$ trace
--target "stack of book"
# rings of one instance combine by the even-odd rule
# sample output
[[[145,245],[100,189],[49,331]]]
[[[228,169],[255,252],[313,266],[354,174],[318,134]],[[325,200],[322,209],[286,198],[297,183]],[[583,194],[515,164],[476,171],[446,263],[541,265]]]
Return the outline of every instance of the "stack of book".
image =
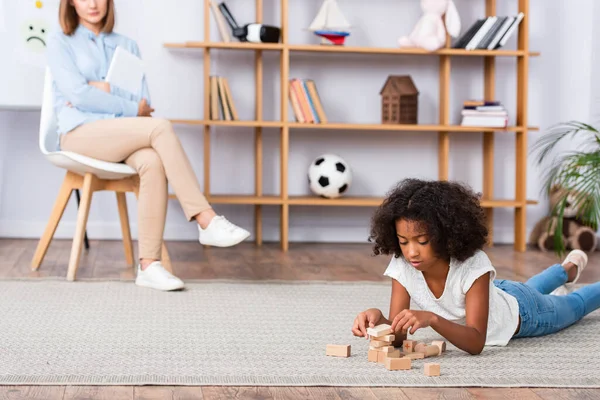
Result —
[[[327,123],[327,119],[317,91],[316,85],[313,80],[307,79],[300,79],[294,78],[289,81],[289,95],[292,108],[293,109],[296,121],[302,123]]]
[[[503,128],[507,127],[508,121],[508,115],[507,111],[501,103],[497,101],[470,100],[463,103],[462,120],[461,125],[464,126],[489,127],[494,127]]]
[[[508,40],[515,32],[524,16],[522,12],[515,16],[492,16],[477,20],[456,42],[453,47],[454,48],[469,50],[495,50],[505,45]]]
[[[219,76],[210,76],[210,89],[209,93],[210,107],[210,120],[220,120],[233,121],[240,120],[232,98],[230,88],[226,78]]]

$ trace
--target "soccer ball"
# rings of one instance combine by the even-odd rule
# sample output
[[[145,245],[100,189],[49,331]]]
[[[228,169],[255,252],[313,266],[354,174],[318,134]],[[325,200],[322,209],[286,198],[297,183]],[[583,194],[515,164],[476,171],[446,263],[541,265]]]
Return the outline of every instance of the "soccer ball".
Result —
[[[315,159],[310,165],[308,173],[308,178],[310,189],[316,194],[326,198],[335,198],[339,197],[348,190],[352,180],[352,176],[351,171],[347,163],[339,156],[332,154],[323,154]]]

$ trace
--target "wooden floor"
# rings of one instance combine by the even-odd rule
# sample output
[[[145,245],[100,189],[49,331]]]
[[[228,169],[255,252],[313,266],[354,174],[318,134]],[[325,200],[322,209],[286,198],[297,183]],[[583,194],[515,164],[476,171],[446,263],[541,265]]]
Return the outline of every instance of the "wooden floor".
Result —
[[[196,242],[169,242],[168,246],[176,275],[185,280],[216,279],[265,280],[329,280],[346,281],[369,280],[387,280],[382,274],[390,259],[386,256],[371,257],[369,245],[347,244],[290,244],[290,252],[282,253],[277,244],[266,244],[260,247],[247,243],[229,249],[203,248]],[[132,399],[229,399],[233,398],[270,399],[495,399],[600,399],[600,390],[587,389],[485,388],[359,388],[324,387],[237,387],[81,386],[0,386],[0,399],[105,399],[109,400]],[[54,240],[39,272],[31,272],[29,267],[37,242],[32,240],[0,239],[0,278],[47,277],[66,277],[71,241]],[[77,278],[134,280],[134,269],[125,266],[122,244],[116,241],[91,241],[91,249],[84,252]],[[498,277],[523,281],[552,264],[562,261],[551,254],[530,250],[524,253],[515,253],[510,246],[496,246],[486,250],[498,272]],[[582,284],[600,280],[600,251],[592,256],[581,278]]]

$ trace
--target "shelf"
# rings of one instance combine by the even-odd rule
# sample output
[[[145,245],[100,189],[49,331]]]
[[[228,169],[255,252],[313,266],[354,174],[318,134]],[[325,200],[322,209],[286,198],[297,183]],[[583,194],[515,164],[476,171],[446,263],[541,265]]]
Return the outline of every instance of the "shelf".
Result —
[[[290,205],[322,206],[364,206],[368,207],[380,205],[383,199],[379,197],[342,197],[334,199],[330,199],[313,196],[290,196],[287,202]]]
[[[278,196],[264,196],[242,195],[210,195],[206,198],[210,203],[221,204],[237,204],[241,205],[246,204],[254,205],[258,204],[263,205],[279,205],[283,204],[283,200]],[[169,199],[177,199],[176,194],[169,194]]]
[[[450,180],[451,142],[457,134],[481,135],[481,146],[477,147],[482,156],[481,174],[483,199],[479,202],[485,210],[487,227],[493,232],[495,208],[506,208],[514,211],[514,247],[517,252],[525,251],[527,243],[526,235],[528,206],[538,201],[521,199],[527,193],[528,167],[527,135],[529,131],[538,131],[539,127],[530,127],[528,117],[530,64],[528,60],[541,54],[530,49],[529,26],[529,0],[518,0],[518,9],[524,16],[515,35],[517,47],[492,50],[470,50],[445,47],[432,52],[421,48],[401,48],[390,42],[387,47],[346,45],[340,46],[319,44],[314,36],[309,43],[290,43],[290,0],[281,0],[278,14],[281,27],[281,43],[261,43],[239,42],[235,36],[231,42],[211,41],[214,24],[210,0],[202,0],[204,10],[202,27],[203,35],[192,40],[162,44],[169,51],[198,53],[203,60],[203,82],[209,83],[211,75],[219,73],[212,70],[214,57],[228,51],[244,51],[254,59],[233,67],[254,76],[254,101],[253,114],[245,116],[251,120],[240,121],[206,120],[211,115],[210,84],[203,85],[203,103],[194,119],[171,119],[172,124],[187,125],[203,133],[203,192],[210,203],[241,205],[254,209],[254,236],[257,246],[263,243],[263,207],[273,206],[278,207],[281,249],[285,252],[289,247],[290,215],[297,206],[379,207],[384,200],[383,195],[375,196],[346,195],[336,199],[322,198],[307,190],[302,194],[290,195],[290,178],[294,175],[290,163],[291,150],[290,145],[298,134],[318,137],[340,135],[341,140],[350,136],[375,138],[390,135],[432,135],[436,138],[437,180]],[[437,82],[438,101],[435,119],[415,124],[381,124],[381,113],[366,118],[366,123],[352,123],[343,117],[325,124],[299,123],[290,110],[290,90],[287,84],[292,77],[297,60],[314,59],[316,68],[326,53],[342,63],[329,71],[336,77],[348,67],[344,60],[359,60],[375,56],[389,58],[397,56],[399,60],[428,57],[425,61],[439,64],[437,73],[431,78]],[[494,100],[498,98],[498,87],[507,85],[498,79],[497,68],[502,58],[516,60],[516,77],[514,84],[516,103],[512,127],[497,127],[453,125],[451,121],[461,122],[453,108],[452,83],[452,68],[463,69],[456,57],[475,57],[482,62],[483,76],[481,99]],[[253,137],[252,152],[254,156],[253,187],[250,194],[212,194],[211,181],[212,157],[211,153],[212,127],[239,127],[235,132],[246,132]],[[514,188],[508,199],[496,198],[497,186],[495,170],[495,143],[498,136],[514,136]],[[265,132],[280,131],[277,166],[271,163],[265,164]],[[266,196],[253,193],[263,193],[265,168],[278,170],[279,194]],[[497,0],[485,0],[485,17],[497,14]],[[263,21],[265,6],[262,1],[255,1],[255,20]],[[262,121],[267,107],[279,110],[278,120]],[[277,59],[275,69],[265,69],[267,63],[272,64],[264,52],[268,52]],[[279,87],[279,94],[265,93],[268,81]],[[369,74],[368,64],[360,63],[350,69],[361,68],[363,73]],[[470,81],[477,81],[479,74],[470,74]],[[493,244],[493,233],[488,243]]]
[[[225,204],[250,204],[273,205],[279,205],[283,204],[283,200],[278,196],[273,196],[233,195],[211,195],[206,197],[208,197],[208,201],[212,203]]]
[[[385,55],[423,55],[438,56],[442,55],[455,56],[513,56],[521,57],[525,55],[532,57],[540,56],[540,52],[527,52],[520,50],[470,50],[446,48],[431,52],[421,48],[371,47],[304,44],[260,43],[236,42],[213,42],[189,41],[180,43],[165,43],[163,47],[170,48],[182,48],[186,49],[203,48],[242,50],[256,50],[279,51],[287,48],[291,52],[314,52],[337,53],[343,53]]]
[[[435,55],[464,56],[523,56],[527,54],[531,56],[538,56],[539,52],[527,52],[519,50],[475,50],[453,49],[442,49],[431,52],[424,49],[416,48],[398,48],[366,47],[344,46],[320,45],[293,45],[288,45],[290,51],[295,52],[318,52],[341,53],[370,54],[414,55]]]
[[[170,48],[184,48],[188,49],[199,48],[232,49],[235,50],[266,50],[279,51],[283,49],[284,45],[280,43],[258,43],[236,42],[199,42],[187,41],[189,42],[177,43],[165,43],[163,47]]]
[[[334,199],[329,199],[311,196],[291,196],[287,202],[290,205],[323,206],[366,206],[364,207],[378,206],[382,203],[383,199],[382,197],[342,197]],[[520,207],[520,203],[515,200],[482,200],[480,205],[484,208],[509,208]],[[533,200],[527,200],[527,204],[537,204],[537,201]]]
[[[482,200],[480,205],[484,208],[507,208],[520,207],[521,205],[519,201],[513,200],[507,200],[498,199],[494,200]],[[539,203],[535,200],[527,200],[525,205],[534,205]]]
[[[279,121],[236,121],[214,120],[204,120],[182,119],[171,119],[170,122],[174,124],[201,125],[219,126],[242,127],[264,127],[281,128],[284,124]]]
[[[229,195],[209,195],[207,198],[209,202],[219,204],[236,204],[240,205],[245,204],[254,205],[258,204],[263,205],[279,205],[286,204],[300,206],[347,206],[370,207],[378,207],[384,199],[381,197],[343,197],[332,199],[322,198],[315,195],[307,196],[291,196],[285,200],[278,196]],[[494,200],[482,200],[480,205],[484,208],[512,208],[521,207],[520,203],[516,200],[500,199]],[[527,200],[527,205],[532,205],[539,204],[537,200]],[[177,199],[175,194],[169,194],[169,199]]]
[[[511,132],[538,131],[539,127],[529,127],[526,129],[522,127],[511,126],[506,128],[482,127],[477,127],[454,125],[397,124],[367,124],[345,123],[332,123],[320,124],[291,122],[285,123],[278,121],[230,121],[218,120],[212,121],[208,120],[178,119],[169,120],[174,124],[202,125],[219,126],[244,127],[265,127],[278,128],[287,127],[295,129],[315,129],[338,130],[363,130],[386,131],[399,131],[460,132],[475,132],[504,131]]]
[[[362,124],[340,123],[314,124],[293,122],[287,124],[290,128],[309,129],[353,130],[367,130],[390,131],[424,131],[459,132],[477,132],[500,131],[510,131],[514,132],[531,131],[535,131],[540,128],[535,127],[530,127],[526,129],[522,127],[515,127],[513,126],[505,128],[483,127],[477,127],[454,125],[438,125],[406,124]]]

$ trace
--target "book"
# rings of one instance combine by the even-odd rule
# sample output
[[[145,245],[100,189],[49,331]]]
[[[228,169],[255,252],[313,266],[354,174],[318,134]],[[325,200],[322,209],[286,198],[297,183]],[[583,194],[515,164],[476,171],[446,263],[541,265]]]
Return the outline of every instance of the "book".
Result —
[[[110,84],[134,94],[138,94],[141,92],[143,79],[145,74],[143,62],[140,58],[126,50],[119,45],[116,49],[111,61],[105,81]]]
[[[327,123],[328,121],[314,81],[310,79],[302,79],[294,78],[289,80],[289,96],[291,105],[294,115],[296,121],[302,123]]]
[[[517,16],[490,16],[476,20],[458,40],[454,44],[452,48],[470,50],[494,50],[503,47],[514,33],[524,17],[524,13],[520,12]]]
[[[463,109],[461,112],[462,119],[461,124],[463,126],[490,127],[506,128],[508,124],[508,113],[504,106],[498,101],[469,100],[464,102],[463,103]]]
[[[225,20],[223,15],[221,11],[213,1],[209,0],[210,7],[212,11],[213,16],[215,19],[223,42],[231,42],[231,35],[227,29]]]
[[[209,81],[209,116],[210,120],[218,120],[233,121],[240,120],[232,96],[230,86],[227,79],[225,77],[217,76],[210,76]]]

